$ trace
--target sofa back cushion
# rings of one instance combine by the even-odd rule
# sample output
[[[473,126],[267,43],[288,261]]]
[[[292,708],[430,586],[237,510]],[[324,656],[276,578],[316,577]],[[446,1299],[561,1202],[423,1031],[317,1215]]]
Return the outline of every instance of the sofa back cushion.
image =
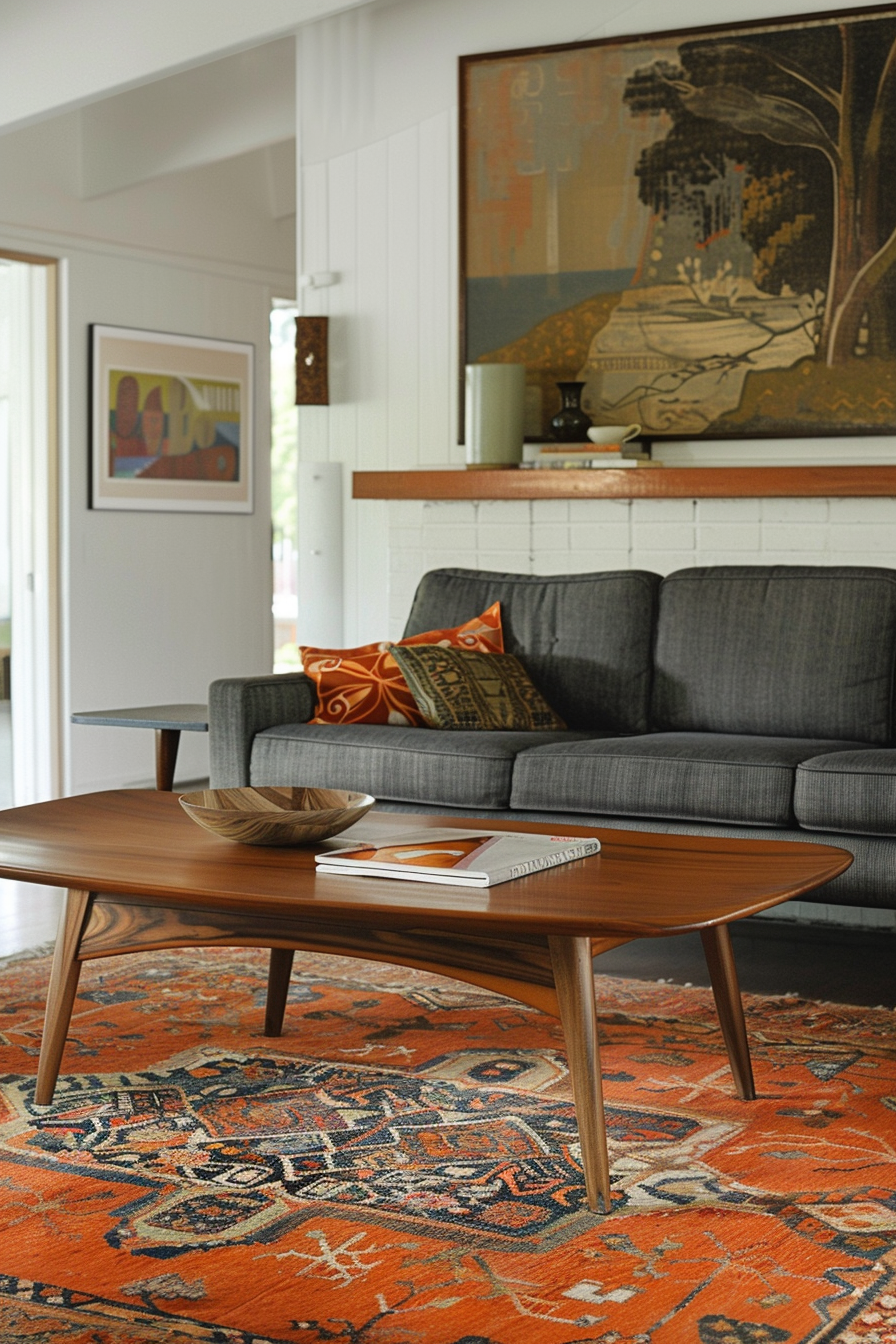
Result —
[[[724,566],[675,572],[661,582],[651,718],[653,728],[662,731],[699,731],[849,739],[882,744],[893,737],[893,680],[896,661],[896,571],[872,567]]]
[[[439,625],[459,624],[496,600],[500,601],[505,651],[516,655],[545,699],[572,729],[642,732],[647,730],[651,674],[651,659],[659,576],[639,570],[541,577],[447,568],[425,574],[418,587],[405,630],[405,637]]]

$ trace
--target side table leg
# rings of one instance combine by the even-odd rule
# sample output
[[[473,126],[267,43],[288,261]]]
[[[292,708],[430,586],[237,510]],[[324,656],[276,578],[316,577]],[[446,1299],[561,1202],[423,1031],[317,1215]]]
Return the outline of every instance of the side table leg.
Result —
[[[728,925],[720,925],[700,931],[723,1037],[726,1047],[738,1097],[743,1100],[753,1100],[756,1095],[742,1003]]]
[[[156,788],[160,791],[171,791],[173,786],[181,729],[156,729]]]
[[[294,956],[293,949],[272,948],[270,954],[269,970],[264,1029],[264,1037],[277,1037],[281,1035],[284,1014]]]
[[[81,938],[90,906],[91,892],[79,890],[69,890],[56,941],[48,991],[35,1094],[35,1105],[49,1105],[53,1098],[81,970],[81,963],[77,956]]]
[[[610,1176],[596,1023],[591,941],[588,937],[549,937],[548,942],[565,1038],[582,1153],[588,1203],[592,1210],[599,1211],[599,1197],[603,1202],[603,1212],[611,1211]]]

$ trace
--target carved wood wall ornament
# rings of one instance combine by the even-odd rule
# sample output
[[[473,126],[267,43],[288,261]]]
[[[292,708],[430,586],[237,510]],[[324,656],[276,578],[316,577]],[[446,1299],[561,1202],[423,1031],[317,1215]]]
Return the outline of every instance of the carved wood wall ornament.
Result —
[[[296,320],[296,405],[329,405],[328,368],[328,318],[324,316],[298,316]]]

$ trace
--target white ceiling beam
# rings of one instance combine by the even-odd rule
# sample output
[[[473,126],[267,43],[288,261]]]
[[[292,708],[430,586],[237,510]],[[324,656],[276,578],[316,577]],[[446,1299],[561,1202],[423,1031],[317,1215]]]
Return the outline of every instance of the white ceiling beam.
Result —
[[[295,137],[295,41],[291,36],[153,83],[81,108],[81,194],[85,199],[103,195],[168,173],[188,170],[289,140]]]
[[[2,0],[0,7],[0,132],[12,130],[148,82],[288,35],[307,22],[362,6],[367,0],[216,0],[49,0]]]

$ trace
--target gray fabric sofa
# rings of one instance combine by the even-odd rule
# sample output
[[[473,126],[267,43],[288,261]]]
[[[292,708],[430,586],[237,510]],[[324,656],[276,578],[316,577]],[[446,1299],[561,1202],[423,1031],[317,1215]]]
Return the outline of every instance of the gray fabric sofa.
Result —
[[[608,827],[815,841],[843,846],[855,855],[853,867],[808,899],[860,906],[896,908],[896,571],[867,567],[726,566],[678,571],[665,578],[639,570],[544,578],[447,568],[423,576],[404,634],[458,625],[500,600],[506,650],[519,656],[536,685],[569,726],[566,732],[445,732],[422,728],[313,725],[315,685],[302,674],[217,681],[210,688],[211,786],[286,784],[362,789],[393,810],[564,821]]]

